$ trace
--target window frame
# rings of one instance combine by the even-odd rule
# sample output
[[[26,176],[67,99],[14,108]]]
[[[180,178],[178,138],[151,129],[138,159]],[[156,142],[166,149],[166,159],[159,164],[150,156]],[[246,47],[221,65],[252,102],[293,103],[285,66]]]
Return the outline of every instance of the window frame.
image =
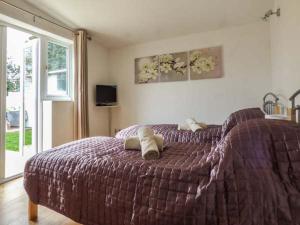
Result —
[[[30,33],[36,36],[40,39],[40,54],[39,61],[40,65],[39,70],[39,93],[41,101],[74,101],[75,96],[74,92],[75,88],[75,71],[74,67],[75,63],[74,45],[74,41],[72,39],[53,34],[46,32],[47,34],[37,31],[31,29],[31,27],[28,28],[23,26],[23,24],[17,25],[7,22],[0,20],[0,26],[9,27],[22,31]],[[68,48],[69,56],[68,55],[69,69],[69,80],[67,80],[68,84],[68,91],[66,96],[55,96],[47,95],[47,71],[45,71],[47,66],[47,56],[48,56],[47,52],[48,46],[46,45],[48,40],[49,41]]]
[[[74,60],[73,55],[74,57],[73,43],[69,43],[61,41],[51,38],[43,36],[41,38],[41,46],[42,44],[41,53],[41,94],[42,100],[47,101],[73,101],[74,99],[74,71],[73,67],[74,63]],[[49,95],[48,92],[48,44],[49,42],[66,48],[67,50],[66,75],[67,91],[66,89],[67,94],[65,95]]]
[[[5,135],[1,135],[5,133],[6,127],[6,101],[2,101],[6,96],[7,91],[6,82],[6,35],[7,31],[6,27],[0,24],[0,185],[4,180],[5,176]]]

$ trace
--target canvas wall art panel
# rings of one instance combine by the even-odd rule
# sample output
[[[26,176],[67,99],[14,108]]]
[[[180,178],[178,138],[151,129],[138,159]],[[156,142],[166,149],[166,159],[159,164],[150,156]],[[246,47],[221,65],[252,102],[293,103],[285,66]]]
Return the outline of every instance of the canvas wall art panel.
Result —
[[[223,65],[223,50],[222,45],[218,47],[213,47],[195,50],[187,52],[172,53],[153,56],[139,58],[135,59],[135,84],[151,83],[164,82],[193,80],[205,79],[214,78],[219,78],[224,76]]]
[[[223,77],[223,51],[221,46],[219,47],[214,47],[196,50],[190,51],[189,54],[189,59],[190,79],[192,80],[205,79],[214,78],[218,78]]]
[[[135,82],[136,84],[149,83],[154,83],[159,81],[159,57],[157,56],[151,56],[147,57],[144,57],[135,59]]]
[[[188,64],[188,59],[187,52],[182,52],[180,53],[164,54],[159,56],[159,81],[162,82],[179,81],[183,81],[188,80],[188,68],[187,70]]]

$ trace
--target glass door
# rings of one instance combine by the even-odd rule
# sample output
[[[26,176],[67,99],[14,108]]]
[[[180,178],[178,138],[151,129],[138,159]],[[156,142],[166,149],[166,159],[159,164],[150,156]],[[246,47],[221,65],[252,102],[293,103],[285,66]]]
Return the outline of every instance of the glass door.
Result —
[[[7,27],[6,32],[6,97],[5,124],[5,171],[4,178],[9,178],[22,173],[24,169],[25,161],[37,153],[37,148],[38,96],[38,58],[39,60],[38,53],[39,39],[31,34]]]
[[[73,41],[58,40],[38,34],[35,35],[20,28],[13,28],[9,25],[7,26],[0,21],[0,183],[11,179],[22,174],[26,161],[35,154],[51,147],[52,147],[52,104],[44,104],[43,100],[54,101],[72,101],[73,94]]]

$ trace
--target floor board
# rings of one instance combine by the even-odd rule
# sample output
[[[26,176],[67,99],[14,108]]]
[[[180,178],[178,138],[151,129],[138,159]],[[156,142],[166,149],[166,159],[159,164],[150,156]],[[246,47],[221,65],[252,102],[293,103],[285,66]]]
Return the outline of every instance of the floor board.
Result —
[[[28,221],[27,212],[28,202],[28,198],[24,190],[23,185],[23,179],[21,178],[10,182],[0,185],[0,225],[37,225],[35,224],[42,225],[80,225],[71,220],[53,211],[39,205],[38,218],[38,222],[32,222]]]

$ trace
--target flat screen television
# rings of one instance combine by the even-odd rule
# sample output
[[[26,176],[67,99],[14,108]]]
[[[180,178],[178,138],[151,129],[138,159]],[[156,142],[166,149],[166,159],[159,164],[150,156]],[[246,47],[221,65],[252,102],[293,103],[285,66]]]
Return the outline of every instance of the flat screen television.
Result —
[[[112,106],[117,104],[117,86],[113,85],[96,85],[96,106]]]

